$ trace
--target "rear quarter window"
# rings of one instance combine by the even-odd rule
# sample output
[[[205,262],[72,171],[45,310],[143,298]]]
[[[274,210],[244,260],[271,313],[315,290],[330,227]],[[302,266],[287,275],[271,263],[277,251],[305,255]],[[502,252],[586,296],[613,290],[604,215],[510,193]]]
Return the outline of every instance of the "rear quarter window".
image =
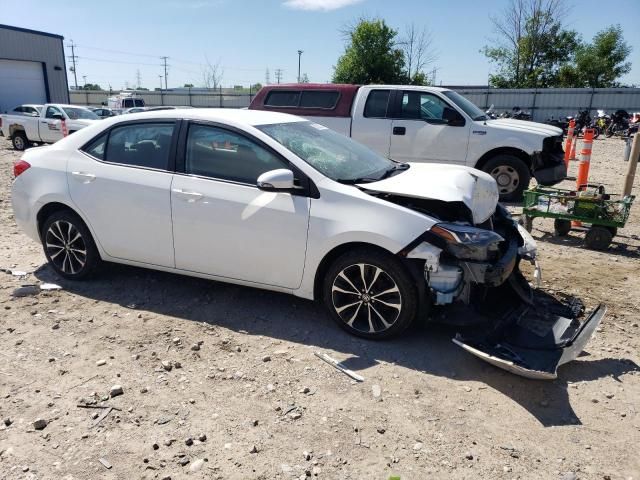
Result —
[[[339,92],[335,91],[303,91],[300,102],[300,108],[310,108],[331,109],[335,108],[337,102],[339,97]]]
[[[266,106],[277,107],[297,107],[299,102],[300,92],[294,91],[285,91],[275,90],[268,93],[264,103]]]

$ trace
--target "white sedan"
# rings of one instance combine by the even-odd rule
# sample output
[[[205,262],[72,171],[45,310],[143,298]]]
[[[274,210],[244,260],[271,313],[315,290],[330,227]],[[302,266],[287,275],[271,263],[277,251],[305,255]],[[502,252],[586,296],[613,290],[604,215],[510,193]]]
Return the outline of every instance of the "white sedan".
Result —
[[[348,332],[374,340],[402,333],[417,317],[428,316],[432,305],[467,304],[486,316],[485,336],[454,339],[463,348],[501,367],[530,377],[554,378],[557,366],[578,356],[605,311],[598,309],[582,324],[557,307],[546,331],[539,318],[541,307],[531,308],[544,293],[532,291],[518,270],[520,259],[535,260],[535,242],[497,203],[498,193],[495,181],[488,174],[465,167],[435,164],[404,164],[385,159],[361,145],[322,126],[291,115],[259,111],[216,109],[180,109],[119,116],[99,122],[47,147],[29,150],[14,167],[13,206],[17,223],[32,239],[41,242],[51,267],[61,276],[72,280],[88,278],[103,261],[139,266],[294,294],[323,302],[332,318]]]

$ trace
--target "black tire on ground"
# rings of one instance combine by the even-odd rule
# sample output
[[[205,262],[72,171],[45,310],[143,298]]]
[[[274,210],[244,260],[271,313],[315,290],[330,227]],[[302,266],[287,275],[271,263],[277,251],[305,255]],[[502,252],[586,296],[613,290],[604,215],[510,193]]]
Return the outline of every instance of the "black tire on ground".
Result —
[[[12,136],[12,143],[14,148],[19,151],[23,151],[30,147],[30,143],[27,137],[25,132],[21,131],[17,131]]]
[[[606,227],[609,231],[611,234],[613,239],[617,234],[617,227]]]
[[[589,249],[601,251],[607,250],[610,244],[613,237],[611,233],[608,228],[597,226],[592,226],[586,234],[585,239],[585,244]]]
[[[499,154],[488,160],[483,167],[482,170],[493,176],[497,183],[500,196],[500,201],[522,201],[523,191],[528,188],[531,177],[529,168],[522,159],[514,155],[506,154]]]
[[[341,255],[329,266],[322,281],[323,302],[333,320],[342,328],[354,335],[369,339],[380,340],[397,336],[413,323],[418,311],[418,295],[416,286],[412,276],[401,262],[391,254],[374,249],[358,248]]]
[[[530,233],[532,230],[533,217],[528,216],[523,214],[519,219],[518,223],[521,225]]]
[[[554,219],[554,232],[555,236],[563,237],[568,235],[571,230],[571,221],[562,219]]]
[[[42,223],[41,237],[45,255],[51,266],[60,276],[72,280],[80,280],[88,277],[93,274],[102,261],[90,232],[80,217],[68,210],[61,210],[53,213]]]

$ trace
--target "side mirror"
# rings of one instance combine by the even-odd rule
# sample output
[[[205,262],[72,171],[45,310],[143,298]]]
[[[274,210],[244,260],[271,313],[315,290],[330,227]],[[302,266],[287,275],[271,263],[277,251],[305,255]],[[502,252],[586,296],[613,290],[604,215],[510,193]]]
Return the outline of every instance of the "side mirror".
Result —
[[[264,173],[259,176],[257,180],[257,185],[260,190],[267,191],[289,191],[295,189],[294,179],[294,175],[292,171],[288,169],[276,169]]]
[[[58,113],[53,113],[51,116],[52,119],[61,120],[65,119],[64,118],[62,114]]]
[[[465,126],[465,121],[463,116],[455,110],[449,107],[444,107],[443,112],[443,120],[445,120],[449,126]]]

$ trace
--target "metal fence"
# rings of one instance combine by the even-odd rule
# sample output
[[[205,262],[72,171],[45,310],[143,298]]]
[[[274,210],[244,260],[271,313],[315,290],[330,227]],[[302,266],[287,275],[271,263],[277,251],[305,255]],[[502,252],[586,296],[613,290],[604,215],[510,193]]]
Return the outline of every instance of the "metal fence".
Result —
[[[232,108],[241,108],[248,107],[255,93],[233,93],[231,89],[205,91],[199,89],[195,91],[184,90],[176,91],[169,90],[165,91],[142,91],[136,92],[136,97],[144,100],[146,106],[180,106],[203,107]],[[80,90],[70,90],[70,100],[72,104],[95,106],[99,106],[111,96],[116,96],[119,92]]]
[[[588,88],[560,89],[505,89],[483,88],[469,88],[460,87],[454,89],[484,110],[488,109],[492,104],[497,112],[510,111],[515,107],[531,112],[533,120],[542,121],[552,117],[557,118],[562,118],[568,115],[575,115],[578,110],[587,109],[592,112],[601,109],[609,113],[619,109],[623,109],[629,112],[640,111],[640,88],[614,88],[592,89]]]
[[[630,112],[640,111],[640,88],[572,89],[505,89],[452,87],[458,92],[468,98],[483,110],[488,109],[492,104],[497,112],[511,111],[514,106],[531,112],[533,120],[542,121],[552,117],[557,118],[576,114],[578,110],[587,109],[591,111],[602,109],[610,113],[618,109],[624,109]],[[138,96],[144,99],[146,106],[160,106],[164,105],[202,107],[243,108],[249,105],[255,93],[233,93],[233,89],[210,90],[194,89],[196,90],[138,92]],[[70,91],[71,103],[82,105],[100,105],[117,92],[97,91]]]

